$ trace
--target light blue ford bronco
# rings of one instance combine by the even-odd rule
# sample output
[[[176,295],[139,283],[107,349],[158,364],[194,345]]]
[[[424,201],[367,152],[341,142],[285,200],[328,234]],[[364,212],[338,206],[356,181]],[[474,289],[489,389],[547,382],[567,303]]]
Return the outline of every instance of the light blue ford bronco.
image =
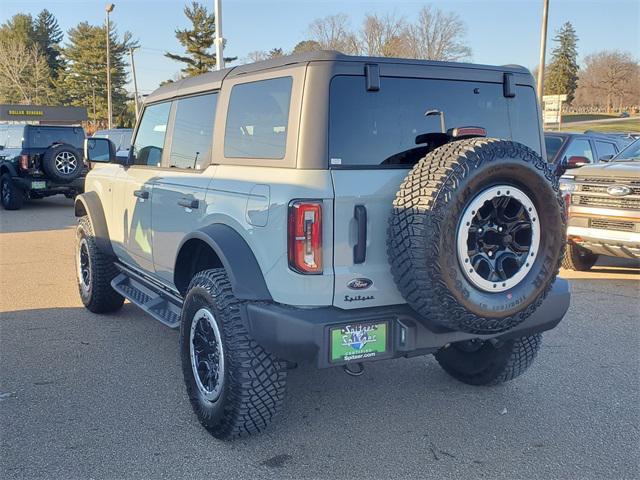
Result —
[[[84,305],[94,313],[116,312],[126,299],[169,327],[180,329],[180,351],[186,390],[199,421],[218,439],[261,432],[282,408],[288,369],[304,361],[322,368],[340,366],[353,375],[362,374],[366,362],[430,354],[456,379],[472,385],[496,384],[513,379],[528,369],[540,347],[541,333],[558,325],[569,307],[568,282],[556,278],[565,245],[565,212],[556,177],[547,165],[532,76],[523,68],[346,56],[335,52],[316,52],[239,66],[162,86],[146,99],[127,158],[119,158],[108,138],[89,138],[84,146],[92,167],[75,207],[78,223],[76,260],[79,290]]]

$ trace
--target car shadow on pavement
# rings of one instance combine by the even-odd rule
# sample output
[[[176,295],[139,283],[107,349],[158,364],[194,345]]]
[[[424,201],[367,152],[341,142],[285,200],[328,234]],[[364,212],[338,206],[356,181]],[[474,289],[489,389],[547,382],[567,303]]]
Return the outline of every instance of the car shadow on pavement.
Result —
[[[26,201],[20,210],[12,211],[8,211],[0,208],[0,233],[11,233],[56,230],[67,228],[76,225],[76,220],[74,213],[74,200],[57,194],[57,196],[49,197],[43,199],[31,200]]]

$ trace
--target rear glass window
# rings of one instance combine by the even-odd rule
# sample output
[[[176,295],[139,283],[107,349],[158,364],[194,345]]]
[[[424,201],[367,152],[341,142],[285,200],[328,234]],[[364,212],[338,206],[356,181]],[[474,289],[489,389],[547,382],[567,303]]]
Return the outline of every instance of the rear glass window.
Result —
[[[185,169],[201,169],[210,164],[214,118],[217,100],[217,94],[207,94],[177,100],[176,110],[169,163],[170,167]]]
[[[46,127],[48,128],[34,127],[29,127],[27,131],[28,133],[25,146],[33,148],[47,148],[56,143],[63,143],[68,144],[80,149],[83,147],[83,142],[85,137],[84,132],[81,127],[66,128]]]
[[[225,143],[224,147],[225,157],[232,158],[251,158],[282,159],[285,155],[289,111],[292,83],[292,77],[278,78],[236,85],[232,89],[228,110],[225,134]]]
[[[441,132],[440,115],[425,116],[426,112],[432,110],[443,112],[446,129],[465,126],[477,126],[485,128],[489,137],[508,138],[522,143],[540,153],[539,125],[533,88],[518,86],[516,98],[504,98],[502,84],[461,81],[382,77],[380,90],[376,92],[366,92],[365,77],[357,76],[336,76],[331,82],[330,105],[330,166],[388,166],[416,163],[430,148],[423,143],[416,145],[416,136]]]
[[[564,141],[563,137],[545,135],[545,147],[547,155],[548,162],[553,163]]]

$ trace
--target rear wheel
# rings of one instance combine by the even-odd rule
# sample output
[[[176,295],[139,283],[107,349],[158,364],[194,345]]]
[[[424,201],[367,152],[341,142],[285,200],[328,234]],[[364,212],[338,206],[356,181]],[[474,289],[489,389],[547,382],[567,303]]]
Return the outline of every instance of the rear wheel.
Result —
[[[538,352],[541,344],[541,334],[504,341],[496,340],[483,341],[475,340],[455,343],[437,353],[435,357],[443,369],[454,378],[464,383],[472,385],[496,385],[513,379],[521,375],[530,367]]]
[[[213,269],[197,273],[190,283],[183,307],[180,331],[180,347],[183,375],[188,395],[195,413],[201,424],[215,437],[225,439],[261,432],[269,425],[282,408],[286,386],[287,364],[268,352],[250,337],[240,317],[240,302],[234,295],[224,269]]]
[[[0,181],[0,197],[4,209],[9,210],[17,210],[21,208],[24,202],[25,192],[14,184],[9,173],[2,174]]]
[[[587,271],[591,269],[597,261],[600,256],[591,252],[571,242],[570,241],[567,245],[562,263],[562,268],[580,271]]]
[[[124,304],[124,298],[112,288],[111,282],[119,272],[113,262],[113,258],[105,254],[97,247],[91,223],[88,215],[80,218],[76,233],[76,267],[78,287],[83,304],[90,311],[96,313],[106,313],[118,310]]]

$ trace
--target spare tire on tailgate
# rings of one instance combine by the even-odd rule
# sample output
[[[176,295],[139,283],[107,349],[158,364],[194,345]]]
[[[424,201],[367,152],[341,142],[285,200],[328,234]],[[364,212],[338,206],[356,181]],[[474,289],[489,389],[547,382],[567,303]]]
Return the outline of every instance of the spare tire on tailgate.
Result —
[[[550,289],[559,269],[565,244],[566,219],[557,179],[543,159],[535,152],[520,143],[495,139],[474,138],[448,143],[427,154],[408,174],[397,193],[390,221],[388,248],[392,273],[399,290],[410,306],[429,322],[449,329],[477,334],[492,334],[508,330],[525,320],[540,304]]]
[[[42,160],[42,168],[51,180],[58,183],[67,183],[73,181],[81,175],[83,168],[83,157],[79,150],[68,144],[54,144],[45,151]]]

